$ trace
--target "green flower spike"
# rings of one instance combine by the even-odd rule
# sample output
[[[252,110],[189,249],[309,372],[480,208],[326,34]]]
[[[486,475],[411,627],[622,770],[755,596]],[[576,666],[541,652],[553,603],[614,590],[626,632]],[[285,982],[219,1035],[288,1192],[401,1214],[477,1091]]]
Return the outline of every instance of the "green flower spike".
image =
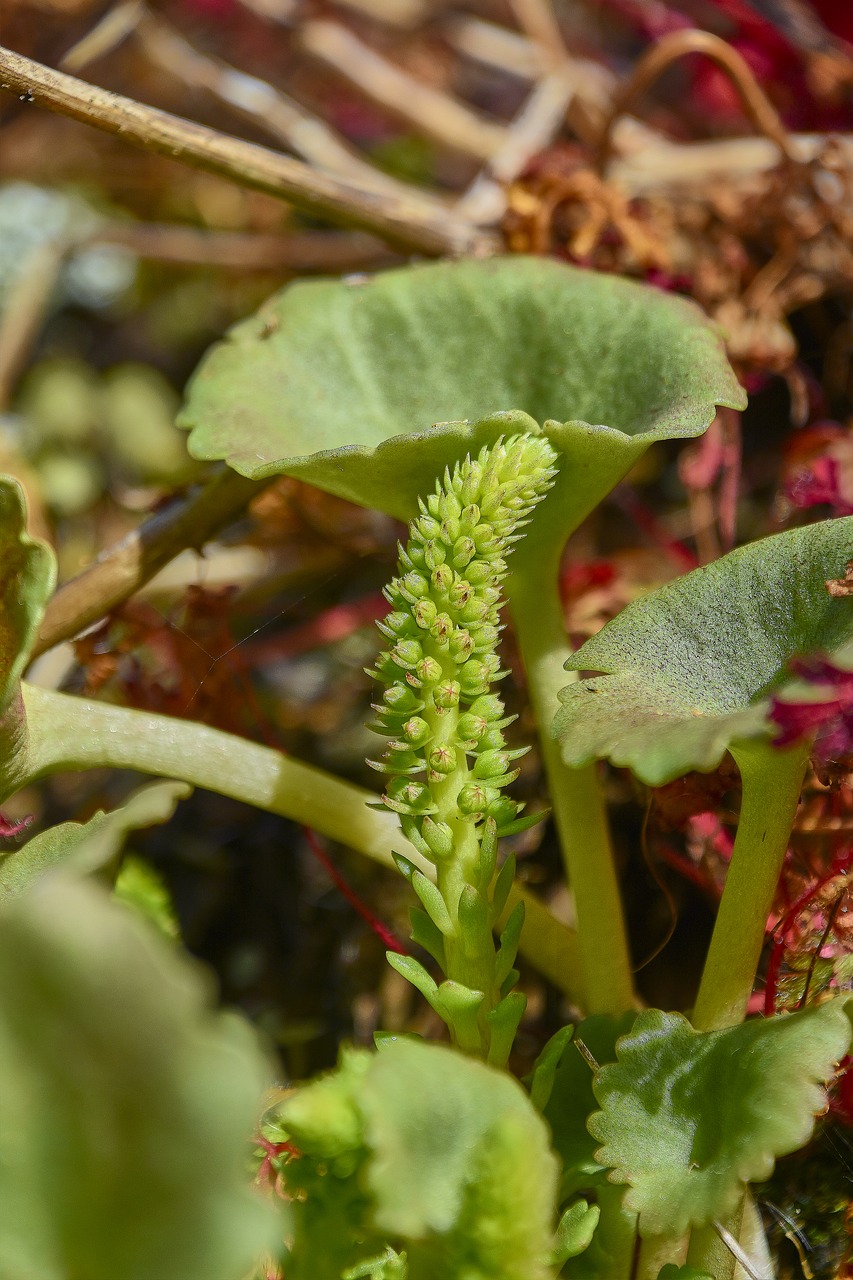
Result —
[[[396,860],[422,904],[412,912],[413,938],[435,958],[449,979],[438,986],[416,960],[389,953],[389,962],[413,982],[446,1021],[459,1048],[504,1066],[525,1004],[522,995],[511,991],[517,978],[514,962],[524,910],[520,906],[509,918],[496,953],[491,929],[504,907],[514,869],[510,860],[495,879],[498,836],[515,833],[538,821],[542,814],[520,817],[521,806],[501,793],[519,774],[513,763],[528,750],[508,750],[503,731],[512,719],[491,686],[504,675],[496,649],[500,633],[501,583],[507,572],[506,558],[533,508],[554,482],[556,453],[544,437],[523,433],[483,449],[475,462],[469,457],[445,475],[412,523],[407,549],[400,549],[400,574],[385,591],[392,610],[379,626],[390,645],[370,674],[386,685],[373,728],[390,739],[382,759],[369,763],[389,777],[382,803],[399,814],[406,837],[438,871],[435,885],[404,857]]]

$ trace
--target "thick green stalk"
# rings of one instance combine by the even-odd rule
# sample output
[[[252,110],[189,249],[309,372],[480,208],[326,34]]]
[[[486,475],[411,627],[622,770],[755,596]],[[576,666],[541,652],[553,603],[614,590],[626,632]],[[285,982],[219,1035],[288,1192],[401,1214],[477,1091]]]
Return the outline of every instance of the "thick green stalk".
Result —
[[[606,810],[595,765],[575,770],[566,766],[550,729],[559,705],[558,692],[577,674],[564,671],[564,663],[571,656],[557,587],[559,559],[544,553],[534,562],[525,555],[523,572],[514,572],[507,584],[507,594],[524,665],[529,694],[540,730],[540,750],[548,778],[552,806],[569,883],[573,893],[580,952],[582,1003],[587,1014],[619,1014],[636,1005],[624,915],[610,839]]]
[[[697,1030],[710,1031],[736,1025],[745,1018],[765,937],[766,922],[771,909],[797,807],[810,748],[810,741],[783,751],[763,742],[742,742],[731,748],[742,777],[742,803],[734,849],[693,1015],[693,1024]]]
[[[368,808],[374,794],[270,749],[201,724],[65,695],[24,684],[22,688],[28,740],[6,764],[1,791],[6,796],[49,773],[106,767],[123,768],[184,781],[302,823],[384,865],[393,866],[392,849],[404,853],[429,876],[435,871],[406,840],[393,813]],[[578,996],[569,984],[577,970],[575,937],[541,902],[518,885],[509,892],[508,908],[524,900],[526,919],[520,946],[527,959],[574,1000]]]

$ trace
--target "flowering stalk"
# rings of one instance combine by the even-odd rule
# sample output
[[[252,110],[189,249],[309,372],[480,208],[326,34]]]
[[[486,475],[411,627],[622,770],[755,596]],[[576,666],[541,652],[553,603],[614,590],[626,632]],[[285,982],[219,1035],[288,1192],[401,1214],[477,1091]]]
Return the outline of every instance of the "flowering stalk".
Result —
[[[391,644],[370,674],[386,685],[373,728],[390,739],[381,761],[369,762],[389,777],[382,803],[399,814],[406,838],[437,868],[435,885],[402,856],[395,859],[422,904],[412,912],[412,938],[432,955],[448,978],[439,986],[414,958],[388,953],[389,962],[421,991],[449,1026],[454,1041],[463,1051],[505,1065],[526,1001],[512,989],[519,975],[513,967],[523,918],[521,903],[510,916],[496,952],[492,927],[503,911],[515,868],[511,857],[496,876],[497,839],[538,822],[542,815],[519,817],[522,806],[501,793],[519,775],[512,763],[528,750],[507,750],[503,731],[511,720],[491,686],[504,675],[497,652],[506,558],[534,506],[553,482],[555,453],[545,438],[522,434],[500,442],[446,472],[412,524],[407,549],[400,549],[400,574],[385,591],[393,609],[379,626]]]

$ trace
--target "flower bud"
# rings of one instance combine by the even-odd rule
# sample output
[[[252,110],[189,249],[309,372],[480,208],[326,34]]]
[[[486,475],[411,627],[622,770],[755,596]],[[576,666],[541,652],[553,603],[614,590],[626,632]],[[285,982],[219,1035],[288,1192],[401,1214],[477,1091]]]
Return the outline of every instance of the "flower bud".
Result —
[[[450,654],[454,661],[458,663],[465,662],[470,656],[474,649],[474,640],[467,630],[460,628],[454,631],[449,640],[449,648]]]
[[[470,741],[478,743],[488,729],[487,721],[481,716],[468,712],[461,716],[457,724],[457,736],[462,741]]]
[[[402,726],[402,732],[407,742],[416,747],[425,744],[431,736],[431,730],[429,724],[422,718],[418,716],[413,716]]]
[[[476,548],[473,540],[469,537],[460,537],[454,543],[451,554],[451,562],[454,568],[461,571],[468,567],[476,554]]]
[[[431,599],[419,599],[412,608],[412,616],[418,627],[424,630],[429,630],[436,617],[437,611],[436,606]]]
[[[474,639],[477,650],[483,652],[490,651],[495,647],[499,640],[500,634],[497,627],[489,623],[485,623],[477,629]]]
[[[400,636],[411,632],[411,617],[407,612],[399,611],[394,611],[385,616],[384,624],[387,631],[395,635]]]
[[[428,541],[424,546],[424,564],[431,571],[436,569],[439,565],[443,565],[447,555],[447,550],[443,544],[437,539]]]
[[[478,560],[474,559],[468,565],[465,571],[467,579],[472,585],[479,586],[487,582],[492,576],[495,571],[494,566],[485,560]]]
[[[430,635],[440,644],[446,644],[453,634],[454,629],[452,620],[447,613],[441,613],[436,615],[433,623],[430,629]]]
[[[505,796],[501,796],[496,800],[491,802],[487,807],[487,816],[493,819],[499,828],[515,820],[519,807],[517,803]]]
[[[432,589],[439,594],[447,594],[453,586],[454,578],[454,574],[452,568],[448,565],[443,563],[436,566],[433,570],[431,577]]]
[[[416,571],[411,571],[403,576],[399,581],[400,590],[406,595],[415,599],[421,599],[427,596],[430,590],[430,584],[426,577]]]
[[[467,625],[478,623],[486,617],[489,606],[483,598],[472,594],[468,600],[463,604],[460,610],[460,621]]]
[[[401,684],[392,684],[383,691],[383,700],[389,709],[402,714],[419,709],[423,705],[413,691]]]
[[[464,507],[460,515],[460,528],[463,533],[470,534],[471,530],[479,523],[481,517],[480,508],[475,502]]]
[[[425,656],[417,665],[415,669],[415,674],[422,683],[429,686],[437,683],[441,678],[443,673],[440,663],[434,658],[430,656]]]
[[[423,650],[419,641],[410,639],[400,640],[391,650],[391,656],[396,663],[405,669],[414,669],[423,657]]]
[[[441,526],[438,520],[429,515],[423,515],[415,521],[414,529],[421,537],[424,542],[437,538],[440,534],[440,530]]]
[[[448,680],[437,686],[433,695],[436,708],[440,710],[448,710],[458,706],[461,690],[458,681]]]
[[[457,754],[453,746],[447,742],[433,748],[428,755],[428,764],[433,771],[440,774],[448,774],[453,772],[457,764]]]
[[[468,783],[460,789],[457,799],[457,806],[461,814],[468,816],[485,811],[489,801],[485,787],[472,783]]]
[[[473,773],[475,778],[487,780],[488,779],[502,776],[509,769],[510,759],[506,751],[496,750],[486,750],[479,754],[474,763]]]
[[[459,536],[460,530],[458,519],[448,518],[442,522],[440,533],[441,540],[448,545],[455,543]]]
[[[444,515],[446,519],[458,521],[460,515],[462,510],[462,505],[452,489],[448,489],[443,500]]]
[[[442,822],[437,822],[428,816],[423,819],[421,830],[421,834],[433,856],[437,859],[447,859],[453,854],[453,835],[450,827]]]
[[[505,707],[501,698],[493,693],[476,698],[469,709],[471,714],[478,716],[491,723],[503,719],[505,712]]]
[[[467,464],[467,473],[464,477],[460,492],[461,502],[467,506],[475,503],[479,500],[483,471],[481,464],[475,461]]]
[[[486,667],[481,659],[471,658],[459,669],[458,676],[462,691],[469,696],[486,692],[489,682]]]
[[[412,809],[416,809],[423,805],[430,805],[431,797],[428,787],[424,784],[405,777],[395,777],[388,783],[387,792],[389,799],[405,805]]]
[[[450,603],[454,607],[458,609],[464,608],[472,599],[473,589],[470,583],[465,578],[458,578],[453,584],[448,594]]]
[[[495,547],[496,537],[494,529],[492,525],[488,523],[479,523],[472,531],[471,536],[480,555],[486,554]]]

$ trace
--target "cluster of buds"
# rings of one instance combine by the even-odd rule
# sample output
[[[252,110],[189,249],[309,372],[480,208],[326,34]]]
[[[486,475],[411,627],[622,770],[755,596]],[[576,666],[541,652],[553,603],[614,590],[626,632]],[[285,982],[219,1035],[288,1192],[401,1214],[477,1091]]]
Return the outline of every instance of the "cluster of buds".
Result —
[[[507,572],[506,558],[536,502],[544,496],[553,481],[555,454],[545,438],[521,435],[483,449],[476,461],[468,458],[446,474],[411,525],[408,546],[400,549],[400,574],[384,592],[393,609],[378,626],[390,644],[370,674],[386,685],[373,728],[390,739],[382,760],[369,762],[389,777],[383,804],[400,814],[408,837],[423,855],[436,862],[450,855],[454,836],[446,821],[448,809],[479,820],[493,818],[500,836],[519,829],[519,806],[501,793],[518,775],[512,763],[526,752],[507,750],[503,731],[512,720],[490,686],[505,676],[496,650],[500,635],[501,583]]]
[[[507,921],[496,953],[492,931],[502,915],[513,878],[513,860],[508,860],[496,877],[498,836],[521,831],[544,815],[520,816],[522,807],[503,793],[519,774],[515,762],[528,748],[509,750],[503,732],[512,720],[492,686],[504,676],[497,651],[501,628],[502,582],[507,573],[507,556],[535,506],[553,484],[555,454],[545,437],[523,434],[501,441],[448,470],[411,525],[408,545],[400,550],[399,574],[385,591],[392,609],[379,626],[389,645],[370,674],[386,686],[372,728],[388,738],[385,754],[371,765],[388,776],[382,804],[399,814],[403,831],[416,850],[436,867],[436,884],[399,855],[396,864],[411,883],[423,907],[412,912],[413,935],[449,976],[440,988],[414,958],[389,954],[389,961],[420,990],[449,1025],[457,1045],[496,1063],[505,1063],[524,1004],[521,994],[511,991],[519,975],[513,967],[524,912],[520,903]]]

